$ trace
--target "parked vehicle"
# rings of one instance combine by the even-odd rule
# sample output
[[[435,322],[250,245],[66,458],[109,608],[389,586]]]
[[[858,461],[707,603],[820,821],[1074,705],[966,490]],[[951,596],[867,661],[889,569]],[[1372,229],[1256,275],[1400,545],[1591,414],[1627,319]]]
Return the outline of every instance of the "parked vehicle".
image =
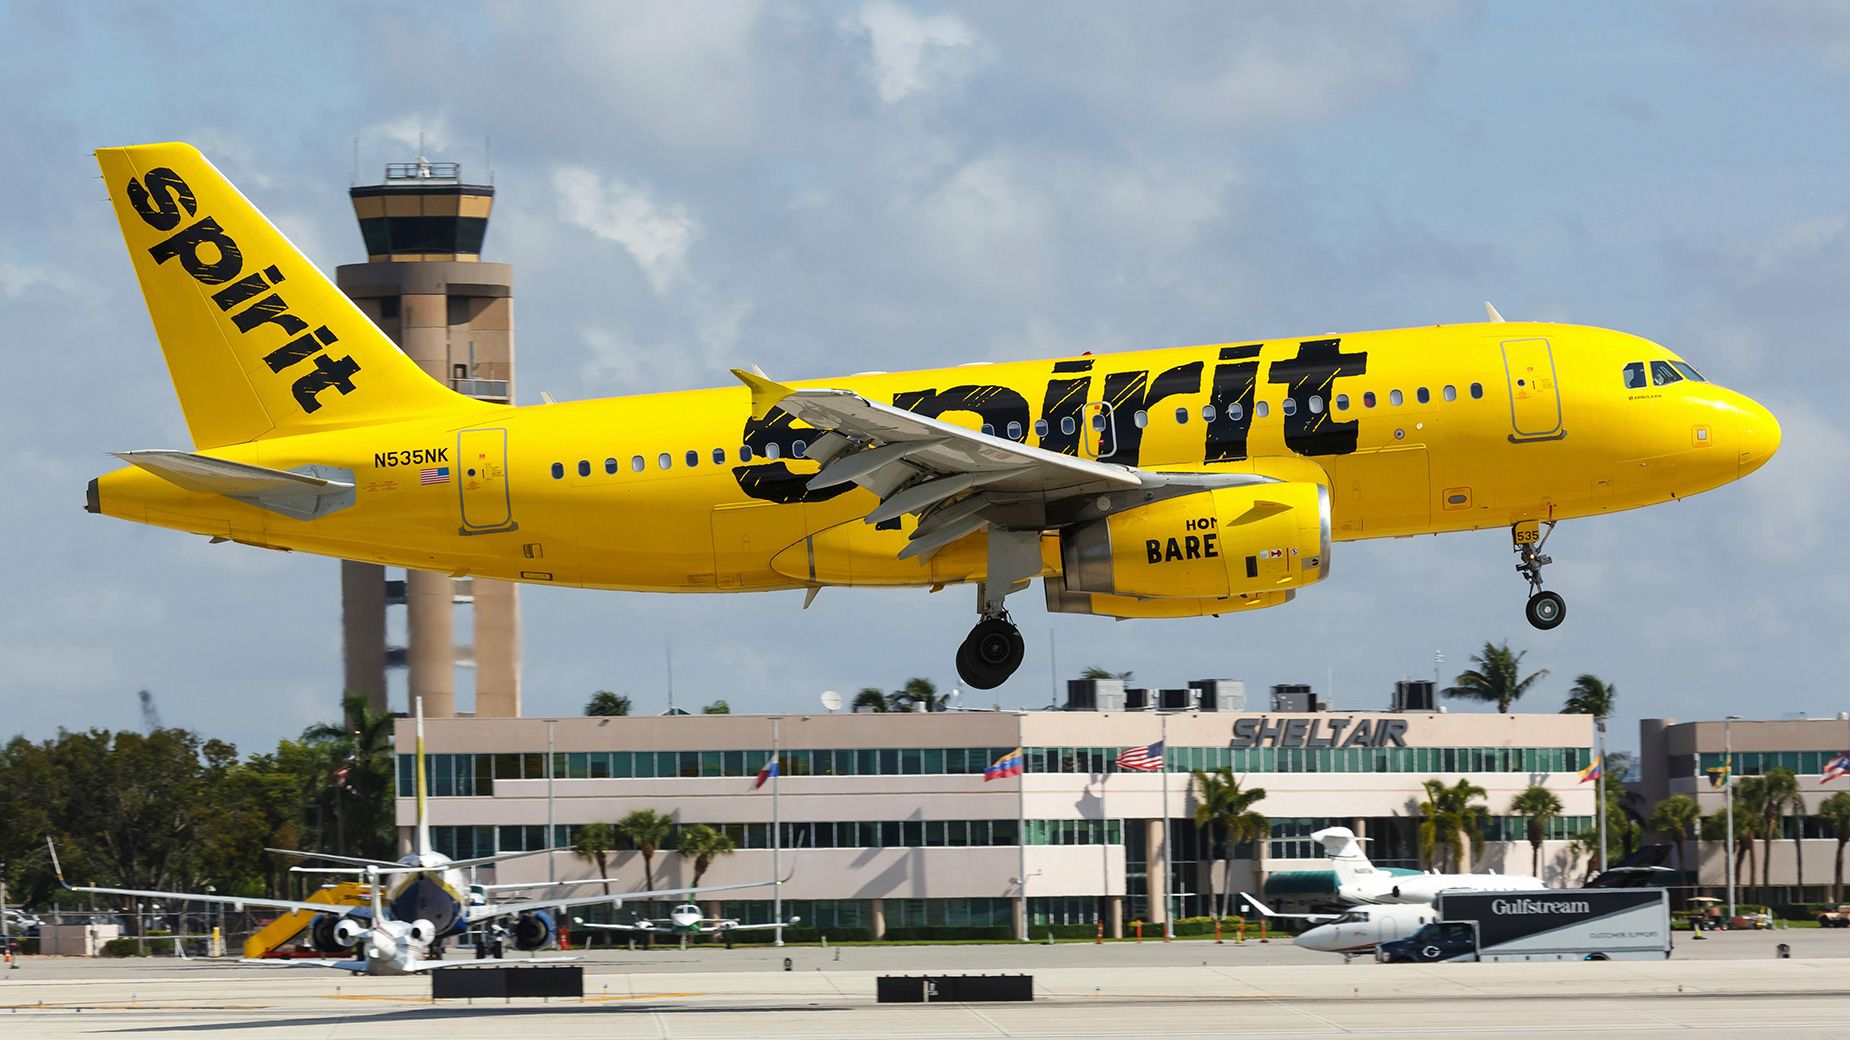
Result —
[[[1434,904],[1440,919],[1425,925],[1408,938],[1379,945],[1376,959],[1387,964],[1454,960],[1499,961],[1661,959],[1669,957],[1672,946],[1667,892],[1662,889],[1573,889],[1515,893],[1446,893]]]
[[[1850,904],[1842,904],[1833,909],[1821,911],[1816,921],[1821,928],[1843,928],[1850,927]]]

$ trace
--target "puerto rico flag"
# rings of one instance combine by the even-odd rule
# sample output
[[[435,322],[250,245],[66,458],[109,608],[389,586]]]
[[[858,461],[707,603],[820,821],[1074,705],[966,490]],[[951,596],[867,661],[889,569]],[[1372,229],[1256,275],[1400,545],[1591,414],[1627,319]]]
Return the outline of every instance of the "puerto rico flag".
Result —
[[[1133,771],[1161,771],[1164,767],[1164,742],[1160,741],[1147,746],[1127,748],[1114,760],[1119,769]]]
[[[1024,760],[1022,748],[1018,747],[999,758],[984,770],[983,774],[985,782],[997,779],[1018,776],[1024,772]]]
[[[450,467],[425,467],[420,470],[419,483],[424,485],[448,484],[450,480]]]
[[[1821,777],[1820,784],[1827,783],[1839,777],[1850,773],[1850,750],[1838,755],[1826,763]]]
[[[1602,775],[1603,769],[1603,761],[1597,757],[1591,764],[1580,772],[1579,784],[1599,779]]]
[[[752,790],[757,790],[761,788],[770,780],[779,775],[777,759],[772,756],[765,764],[757,774],[752,786]]]

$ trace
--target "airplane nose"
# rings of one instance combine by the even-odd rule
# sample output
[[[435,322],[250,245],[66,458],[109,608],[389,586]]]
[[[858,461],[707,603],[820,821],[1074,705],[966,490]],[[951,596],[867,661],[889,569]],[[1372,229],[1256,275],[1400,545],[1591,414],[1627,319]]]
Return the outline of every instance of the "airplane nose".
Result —
[[[1761,467],[1778,450],[1781,440],[1780,424],[1770,411],[1755,403],[1744,411],[1737,437],[1739,448],[1739,474],[1744,476]]]

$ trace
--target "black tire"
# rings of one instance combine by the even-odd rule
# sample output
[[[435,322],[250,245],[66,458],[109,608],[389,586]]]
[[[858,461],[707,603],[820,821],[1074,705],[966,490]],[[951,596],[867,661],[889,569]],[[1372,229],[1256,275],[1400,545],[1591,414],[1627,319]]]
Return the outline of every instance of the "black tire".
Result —
[[[1558,627],[1564,619],[1566,611],[1564,600],[1560,595],[1551,591],[1541,591],[1530,597],[1525,608],[1526,619],[1536,629],[1546,631]]]
[[[1015,625],[1000,618],[988,618],[975,626],[960,647],[957,656],[959,674],[966,684],[977,689],[992,689],[1006,681],[1019,667],[1025,655],[1025,642]]]

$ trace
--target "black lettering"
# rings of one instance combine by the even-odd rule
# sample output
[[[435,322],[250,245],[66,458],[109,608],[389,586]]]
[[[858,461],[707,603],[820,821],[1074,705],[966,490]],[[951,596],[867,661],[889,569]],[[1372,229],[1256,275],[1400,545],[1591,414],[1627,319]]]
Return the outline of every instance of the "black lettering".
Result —
[[[1167,540],[1165,550],[1164,562],[1176,561],[1182,559],[1182,555],[1181,548],[1177,539],[1172,537]]]
[[[1347,454],[1356,450],[1359,425],[1357,421],[1338,422],[1332,419],[1333,402],[1332,385],[1337,378],[1360,376],[1366,372],[1367,352],[1342,353],[1339,339],[1301,341],[1297,357],[1271,362],[1267,382],[1287,385],[1287,394],[1296,401],[1295,413],[1283,417],[1285,443],[1294,452],[1305,456]],[[1308,405],[1311,396],[1322,397],[1324,407],[1314,412]]]
[[[796,427],[794,417],[781,409],[773,408],[764,419],[747,418],[742,435],[743,442],[760,461],[734,467],[733,473],[743,492],[752,499],[781,504],[827,501],[855,489],[858,485],[850,482],[816,490],[805,488],[811,474],[793,472],[787,460],[794,452],[794,442],[798,440],[814,441],[820,434],[807,425]],[[768,460],[767,449],[776,444],[781,459]],[[898,524],[897,518],[889,528],[886,524],[876,525],[879,530],[894,529]]]
[[[360,366],[349,357],[334,359],[324,354],[316,357],[314,369],[296,380],[292,385],[293,395],[306,413],[313,413],[322,406],[316,396],[320,391],[333,387],[343,395],[351,393],[354,388],[351,377],[360,371]]]
[[[1203,552],[1204,558],[1219,558],[1220,554],[1217,544],[1217,534],[1213,533],[1208,533],[1203,536]]]
[[[270,266],[260,273],[255,273],[242,278],[213,294],[212,298],[222,311],[227,311],[262,292],[267,288],[284,280],[276,266]]]
[[[1203,362],[1195,361],[1169,369],[1151,381],[1147,370],[1106,374],[1104,382],[1104,397],[1114,415],[1112,451],[1100,456],[1100,460],[1134,466],[1139,464],[1143,429],[1132,422],[1135,411],[1147,411],[1156,403],[1169,397],[1200,392]]]
[[[1044,450],[1077,457],[1082,419],[1081,415],[1091,384],[1090,376],[1072,379],[1050,379],[1047,385],[1042,411],[1042,421],[1046,424],[1047,432],[1040,439],[1038,446]],[[1063,420],[1072,419],[1072,433],[1066,433],[1063,427]]]
[[[1319,735],[1320,730],[1327,724],[1327,720],[1312,720],[1312,722],[1306,742],[1306,746],[1312,748],[1325,748],[1333,746],[1333,735]]]
[[[279,295],[272,293],[232,317],[233,323],[244,333],[248,333],[262,324],[273,323],[283,330],[285,335],[294,335],[307,329],[306,322],[288,312],[288,304]]]
[[[304,334],[265,355],[264,360],[267,366],[274,372],[280,372],[284,369],[307,359],[318,351],[321,345],[331,344],[336,339],[330,334],[324,343],[318,345],[316,336]],[[318,331],[326,332],[325,326]]]
[[[948,412],[968,412],[976,414],[996,431],[998,436],[1005,436],[1009,423],[1018,423],[1025,433],[1030,421],[1028,404],[1021,394],[1007,387],[991,385],[965,385],[942,390],[907,391],[894,394],[893,406],[928,417],[937,418]]]
[[[131,178],[127,186],[127,196],[132,206],[145,223],[159,231],[170,231],[179,224],[182,207],[188,217],[196,213],[197,205],[195,197],[189,186],[169,168],[161,167],[151,171],[140,181]]]
[[[1288,747],[1305,747],[1305,739],[1310,720],[1302,718],[1294,718],[1286,721],[1284,733],[1279,742],[1279,746]]]
[[[1397,719],[1382,720],[1376,727],[1377,731],[1375,746],[1386,746],[1405,747],[1404,734],[1408,725],[1407,720]]]
[[[387,453],[375,453],[374,458],[374,464],[375,468],[388,468]]]
[[[1163,554],[1161,542],[1156,539],[1150,539],[1146,541],[1146,550],[1148,559],[1147,563],[1154,564],[1161,563],[1163,559]]]
[[[1230,364],[1225,362],[1234,357],[1257,357],[1259,344],[1248,347],[1224,348],[1221,352],[1222,363],[1215,366],[1210,393],[1210,402],[1215,410],[1214,417],[1207,422],[1204,457],[1205,463],[1242,461],[1247,457],[1258,366],[1256,360]]]
[[[1371,720],[1365,719],[1356,720],[1355,727],[1343,742],[1342,747],[1365,747],[1372,746]]]
[[[1232,738],[1230,742],[1230,748],[1252,748],[1255,744],[1259,720],[1249,717],[1244,717],[1235,720],[1232,730]]]
[[[1200,553],[1200,540],[1199,536],[1193,535],[1187,535],[1184,540],[1185,544],[1186,558],[1192,560],[1201,558]]]
[[[440,461],[445,462],[449,461],[447,455],[448,447],[437,449],[437,455],[435,461]]]
[[[1266,718],[1262,716],[1259,721],[1259,729],[1256,737],[1261,744],[1267,746],[1277,746],[1279,738],[1284,726],[1282,721],[1268,722]]]
[[[158,265],[178,256],[183,268],[201,284],[217,285],[235,278],[242,269],[242,254],[236,243],[212,217],[206,217],[178,232],[149,249],[150,255]],[[209,244],[217,254],[216,259],[209,262],[201,257],[200,248]]]
[[[1350,726],[1351,720],[1331,718],[1324,722],[1330,732],[1330,736],[1328,746],[1335,747],[1340,746],[1339,741],[1343,730]]]

